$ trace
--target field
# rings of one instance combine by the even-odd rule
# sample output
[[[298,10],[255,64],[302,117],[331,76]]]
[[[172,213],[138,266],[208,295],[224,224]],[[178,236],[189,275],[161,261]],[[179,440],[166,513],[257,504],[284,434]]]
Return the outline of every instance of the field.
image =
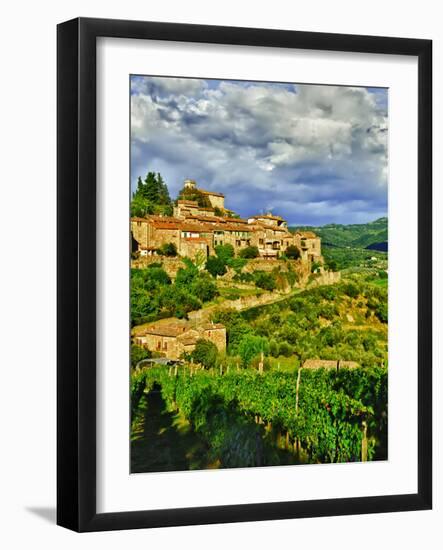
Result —
[[[192,357],[178,367],[151,367],[132,371],[132,472],[148,471],[280,465],[386,459],[387,453],[387,279],[365,272],[349,274],[340,284],[297,291],[276,303],[239,312],[221,309],[214,312],[213,320],[227,326],[227,353],[205,358],[204,353],[198,362]],[[311,358],[357,362],[358,368],[310,369],[301,368],[306,360]]]

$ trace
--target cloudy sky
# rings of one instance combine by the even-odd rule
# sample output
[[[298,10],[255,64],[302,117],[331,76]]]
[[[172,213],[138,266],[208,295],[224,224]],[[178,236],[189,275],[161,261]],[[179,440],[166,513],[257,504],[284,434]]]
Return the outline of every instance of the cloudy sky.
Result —
[[[131,76],[131,183],[134,189],[138,175],[144,177],[147,171],[160,172],[168,185],[172,198],[176,197],[186,178],[195,179],[199,187],[224,193],[226,206],[244,217],[265,211],[271,211],[286,218],[290,224],[363,223],[387,215],[387,89],[235,81]]]

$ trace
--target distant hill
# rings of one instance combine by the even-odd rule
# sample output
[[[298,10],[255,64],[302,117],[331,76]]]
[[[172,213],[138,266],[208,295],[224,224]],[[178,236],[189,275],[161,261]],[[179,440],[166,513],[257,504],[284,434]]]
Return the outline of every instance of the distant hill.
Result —
[[[290,231],[301,230],[310,230],[319,235],[322,239],[322,246],[345,248],[349,247],[382,251],[387,251],[388,235],[388,221],[387,217],[383,217],[371,222],[364,224],[353,224],[349,225],[335,224],[329,224],[317,227],[315,226],[298,226],[290,227]]]

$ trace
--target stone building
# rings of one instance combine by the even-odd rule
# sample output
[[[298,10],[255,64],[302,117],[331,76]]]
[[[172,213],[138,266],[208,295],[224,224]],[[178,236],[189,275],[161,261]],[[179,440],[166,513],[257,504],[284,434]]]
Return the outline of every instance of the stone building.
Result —
[[[198,339],[205,339],[214,343],[219,351],[224,352],[226,349],[226,329],[224,325],[212,323],[205,323],[200,325],[194,326],[188,322],[177,322],[168,323],[154,323],[134,337],[134,343],[147,349],[170,359],[178,359],[185,353],[191,353],[195,348]]]
[[[138,251],[140,255],[150,255],[163,245],[169,243],[175,244],[179,255],[194,258],[197,254],[212,255],[218,245],[231,244],[237,253],[243,248],[254,245],[258,248],[260,257],[268,259],[277,259],[289,246],[294,245],[300,250],[302,260],[309,262],[322,262],[320,238],[310,231],[301,231],[292,234],[288,229],[286,220],[270,213],[252,216],[247,219],[242,219],[224,208],[224,195],[198,188],[200,192],[206,193],[213,207],[200,207],[196,201],[188,200],[177,200],[172,217],[151,215],[144,218],[131,218],[132,252]],[[196,189],[196,182],[192,180],[185,180],[185,187]],[[222,212],[223,216],[215,215],[215,208]]]

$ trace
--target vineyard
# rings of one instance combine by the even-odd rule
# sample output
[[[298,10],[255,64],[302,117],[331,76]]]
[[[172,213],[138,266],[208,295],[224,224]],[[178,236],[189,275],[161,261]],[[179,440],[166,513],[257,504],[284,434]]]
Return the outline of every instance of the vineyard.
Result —
[[[273,370],[261,373],[252,369],[236,369],[223,373],[218,369],[207,370],[190,366],[176,368],[156,367],[133,371],[131,382],[133,428],[149,404],[149,396],[158,391],[168,411],[176,413],[187,422],[206,449],[208,460],[224,468],[309,463],[331,463],[387,459],[387,369],[383,367],[351,369],[299,369],[292,372]]]

